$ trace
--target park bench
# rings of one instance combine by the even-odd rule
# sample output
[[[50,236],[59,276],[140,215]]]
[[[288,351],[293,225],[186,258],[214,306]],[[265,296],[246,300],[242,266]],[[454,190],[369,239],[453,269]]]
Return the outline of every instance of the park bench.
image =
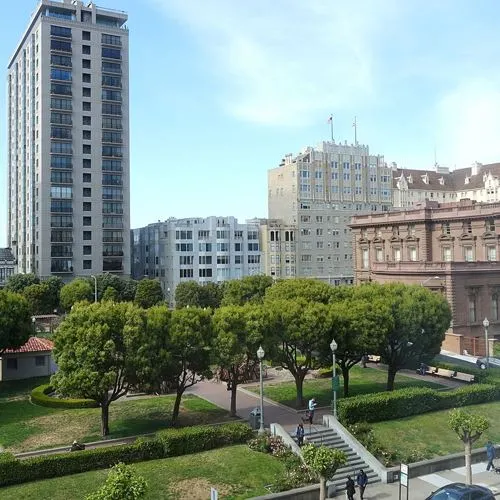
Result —
[[[445,378],[453,378],[456,373],[455,371],[442,368],[437,368],[433,375]]]
[[[381,359],[381,356],[377,355],[368,355],[368,362],[379,363]]]
[[[466,382],[471,383],[475,381],[475,377],[474,375],[460,372],[456,372],[456,373],[453,378],[458,380]]]
[[[437,376],[445,378],[460,380],[461,381],[471,383],[475,381],[475,376],[470,374],[455,371],[438,367],[428,366],[425,373],[433,376]],[[421,373],[418,369],[416,373]]]

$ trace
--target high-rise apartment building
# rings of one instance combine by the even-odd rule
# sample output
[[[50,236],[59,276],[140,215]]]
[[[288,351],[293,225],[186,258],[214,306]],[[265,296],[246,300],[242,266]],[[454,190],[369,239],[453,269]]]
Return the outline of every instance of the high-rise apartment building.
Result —
[[[352,215],[362,212],[387,211],[392,207],[392,169],[385,164],[383,155],[370,155],[368,146],[340,144],[333,142],[323,142],[316,148],[308,147],[296,156],[287,155],[278,167],[268,171],[268,214],[270,222],[266,227],[266,271],[272,276],[283,278],[296,276],[318,278],[333,284],[352,283],[354,278],[352,262],[352,248],[349,224]]]
[[[18,263],[19,272],[32,272],[42,277],[59,275],[64,279],[79,275],[98,274],[104,272],[129,273],[130,260],[129,181],[129,135],[128,34],[126,13],[100,8],[92,2],[86,4],[76,0],[41,0],[8,66],[8,242]]]
[[[261,266],[260,220],[251,220],[241,225],[235,217],[211,217],[201,218],[170,219],[132,230],[132,277],[137,280],[144,277],[159,278],[164,291],[171,301],[177,284],[187,281],[196,281],[200,283],[218,282],[241,278],[245,276],[262,274],[263,270]]]

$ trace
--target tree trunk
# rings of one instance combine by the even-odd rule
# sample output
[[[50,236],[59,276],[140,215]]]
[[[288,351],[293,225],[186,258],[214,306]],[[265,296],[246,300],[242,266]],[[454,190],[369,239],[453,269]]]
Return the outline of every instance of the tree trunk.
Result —
[[[346,366],[342,366],[341,368],[343,379],[343,386],[344,384],[343,391],[343,396],[346,397],[348,396],[349,388],[349,370]]]
[[[231,385],[231,398],[230,411],[230,415],[234,417],[236,416],[236,403],[237,387],[236,383],[232,382]]]
[[[178,389],[177,391],[173,409],[172,414],[172,424],[174,427],[177,423],[180,407],[181,400],[184,390],[182,389]]]
[[[109,433],[109,403],[105,403],[101,405],[101,433],[103,437],[105,437],[110,434]]]
[[[390,365],[388,366],[387,385],[387,391],[393,391],[394,389],[395,377],[397,373],[396,369]]]
[[[322,476],[320,476],[320,491],[319,500],[324,500],[327,498],[326,485],[326,478]]]
[[[303,374],[299,372],[297,372],[294,376],[296,387],[296,406],[298,410],[304,406],[303,389],[303,382],[305,377],[305,373]]]
[[[466,476],[465,483],[469,485],[472,484],[472,477],[471,456],[471,442],[468,438],[465,442],[465,470]]]

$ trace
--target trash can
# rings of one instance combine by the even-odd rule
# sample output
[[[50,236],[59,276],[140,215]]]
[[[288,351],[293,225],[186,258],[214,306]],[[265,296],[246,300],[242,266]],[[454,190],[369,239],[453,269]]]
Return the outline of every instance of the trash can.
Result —
[[[250,425],[252,429],[256,430],[260,428],[260,419],[261,415],[260,408],[257,407],[252,410],[249,415],[249,419]]]

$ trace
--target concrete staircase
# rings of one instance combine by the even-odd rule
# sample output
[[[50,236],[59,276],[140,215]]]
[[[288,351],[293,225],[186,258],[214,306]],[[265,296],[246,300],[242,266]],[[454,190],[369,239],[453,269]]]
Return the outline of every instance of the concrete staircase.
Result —
[[[362,468],[368,477],[369,485],[375,483],[380,482],[380,478],[363,460],[356,452],[351,449],[335,431],[334,429],[321,425],[304,425],[305,430],[304,443],[312,443],[319,446],[322,445],[332,448],[339,449],[345,452],[347,456],[347,461],[346,465],[338,469],[332,480],[327,483],[330,485],[335,485],[336,491],[340,491],[344,489],[348,475],[355,481],[358,471]]]

